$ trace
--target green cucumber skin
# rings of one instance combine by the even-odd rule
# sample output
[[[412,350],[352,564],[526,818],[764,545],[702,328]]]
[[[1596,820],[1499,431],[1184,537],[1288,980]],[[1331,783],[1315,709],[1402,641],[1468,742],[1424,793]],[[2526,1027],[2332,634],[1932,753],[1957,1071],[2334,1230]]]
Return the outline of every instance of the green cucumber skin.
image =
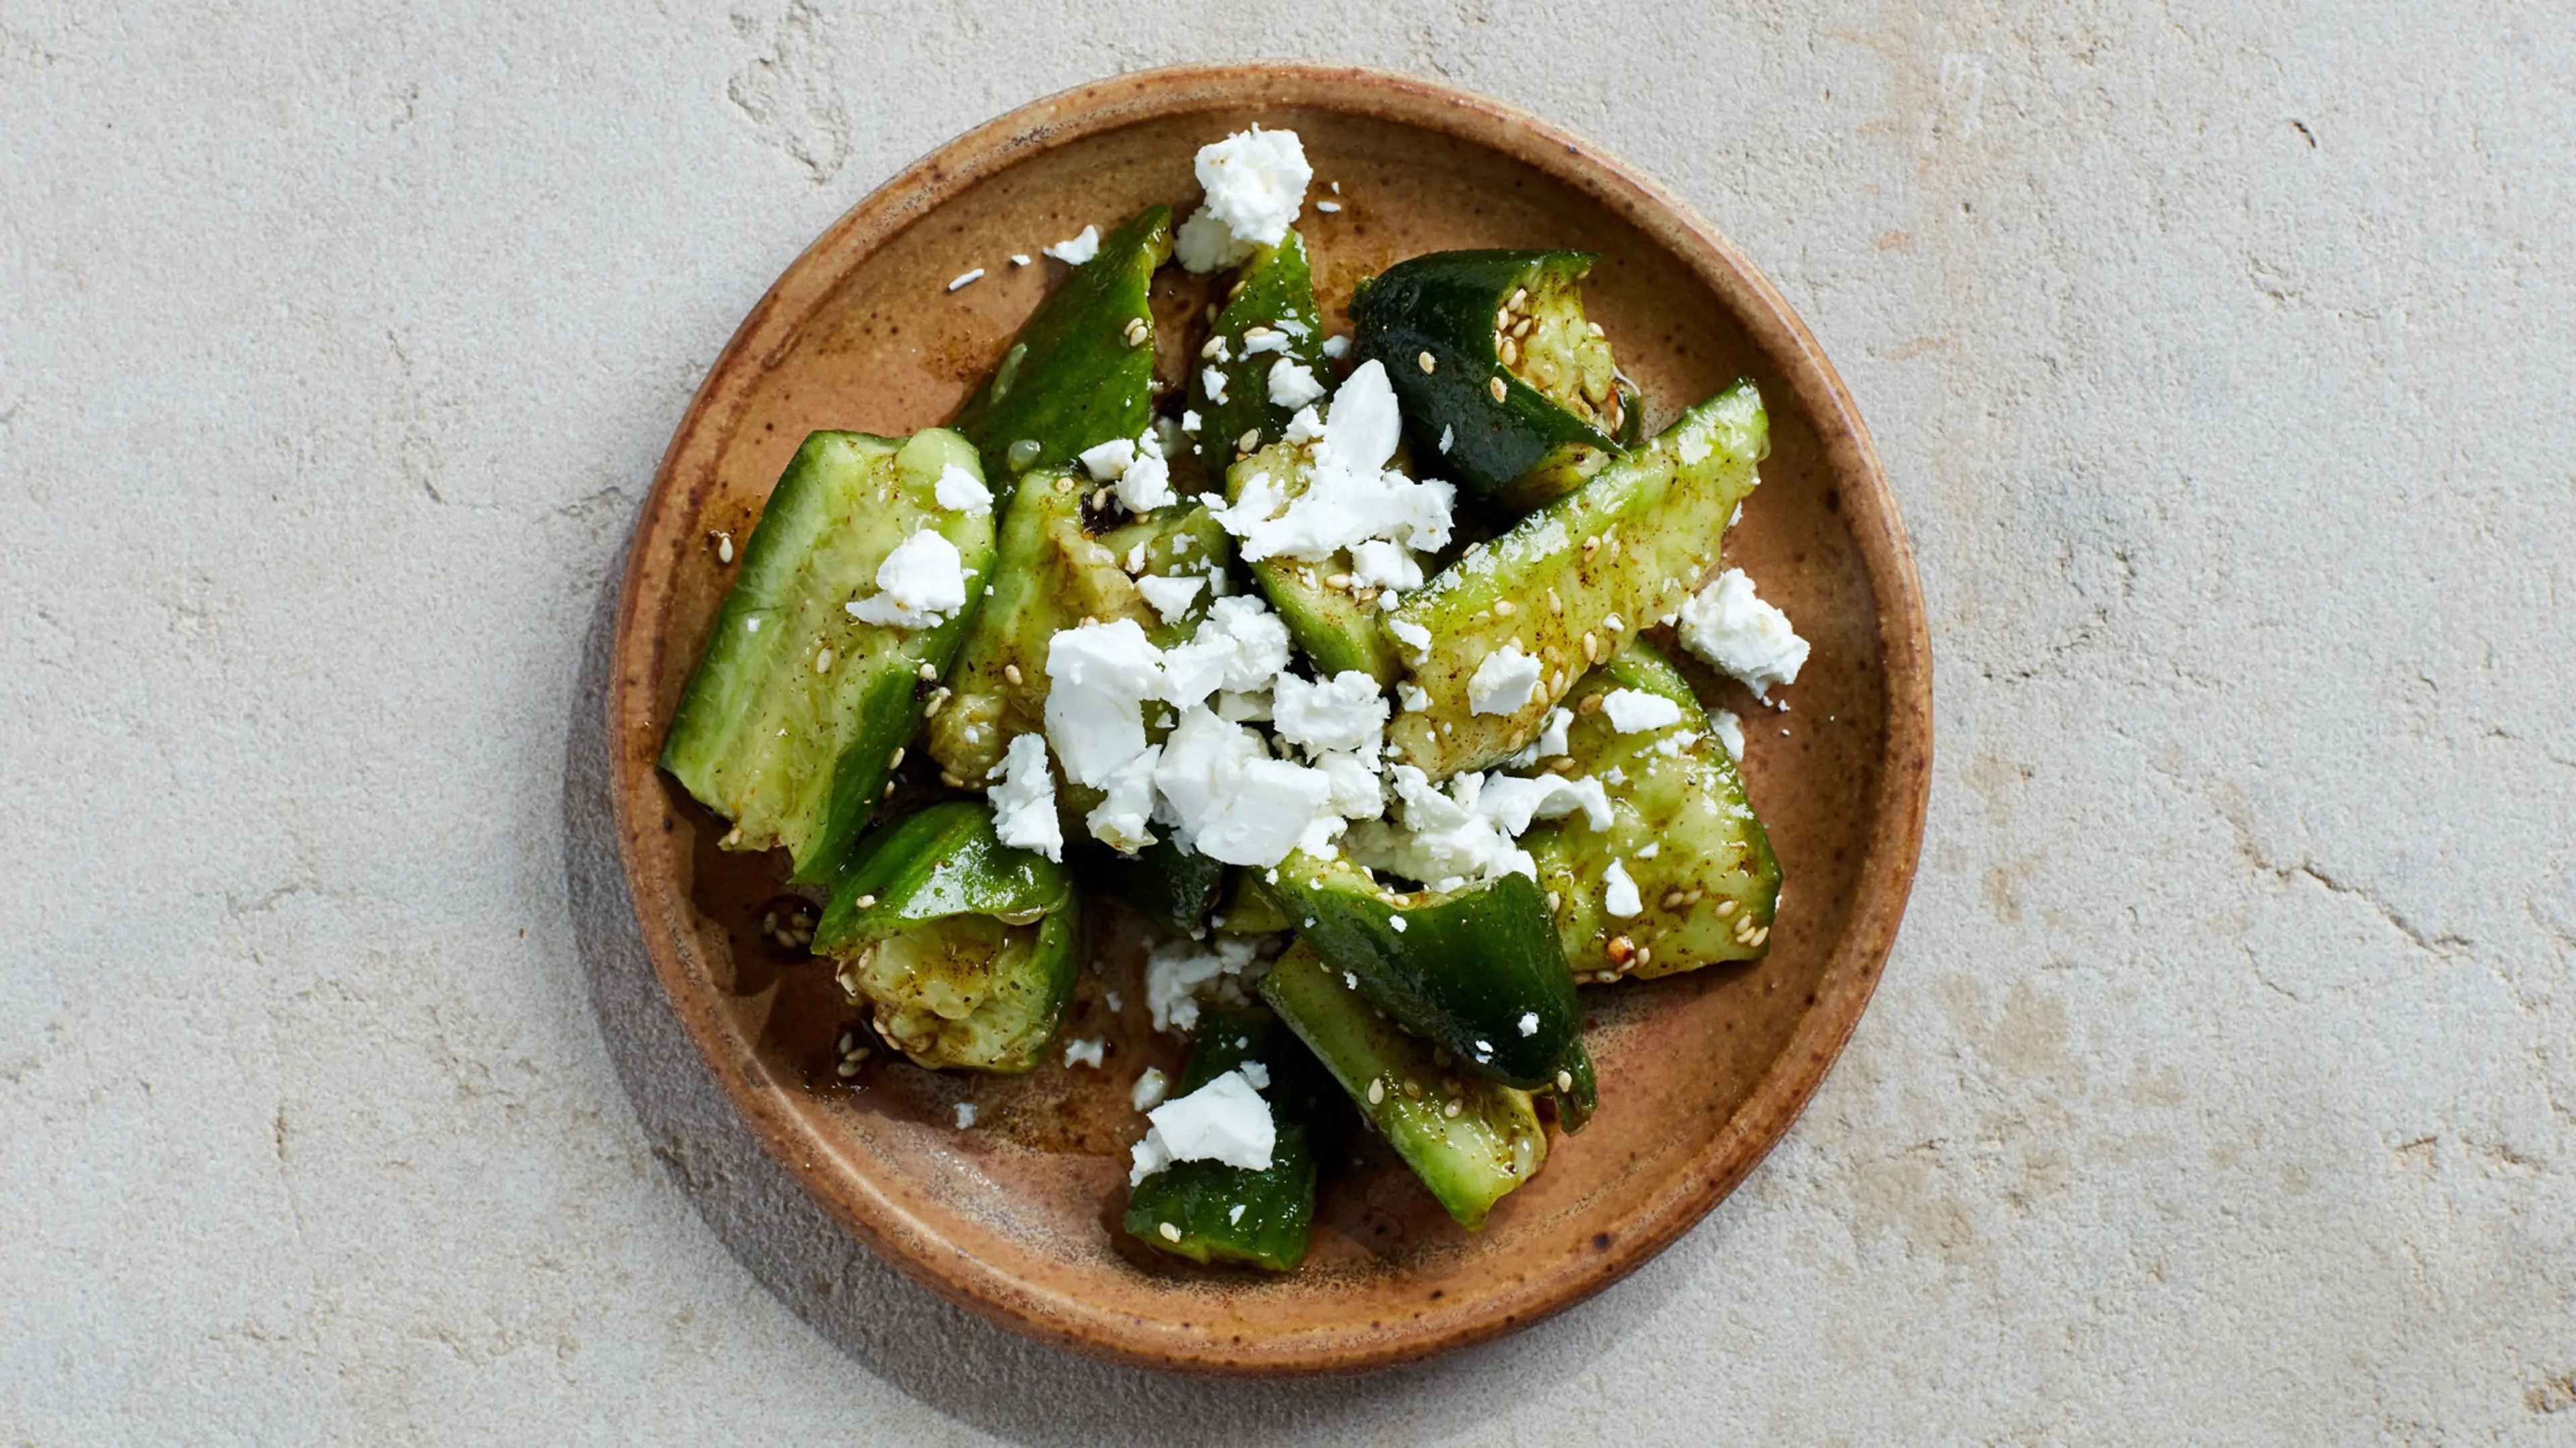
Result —
[[[1351,304],[1357,358],[1380,360],[1398,394],[1413,455],[1474,494],[1508,504],[1534,505],[1572,485],[1591,461],[1623,450],[1620,443],[1522,379],[1499,361],[1493,339],[1495,313],[1516,289],[1550,280],[1577,282],[1598,258],[1587,252],[1485,250],[1432,253],[1400,261],[1368,282]],[[1496,377],[1506,384],[1499,402],[1488,389]],[[1435,360],[1429,373],[1419,363],[1425,352]]]
[[[1529,1094],[1479,1076],[1438,1066],[1428,1045],[1381,1016],[1308,942],[1300,941],[1276,962],[1259,987],[1261,996],[1329,1071],[1359,1110],[1455,1220],[1471,1231],[1482,1227],[1496,1201],[1537,1174],[1546,1157],[1547,1139]],[[1402,1090],[1408,1080],[1426,1088],[1418,1099]],[[1444,1114],[1450,1099],[1462,1104],[1460,1116]]]
[[[1578,1129],[1596,1104],[1593,1068],[1581,1038],[1582,1012],[1552,919],[1537,884],[1518,872],[1406,906],[1393,904],[1354,865],[1299,852],[1277,867],[1277,880],[1254,876],[1329,967],[1354,974],[1370,1003],[1403,1026],[1453,1053],[1467,1069],[1515,1088],[1559,1093],[1569,1131]],[[1538,1015],[1538,1030],[1525,1036],[1518,1025],[1528,1013]],[[1572,1090],[1559,1092],[1560,1072],[1572,1078]]]
[[[1091,838],[1068,835],[1069,859],[1083,887],[1121,899],[1165,929],[1184,935],[1199,932],[1217,903],[1228,867],[1207,857],[1178,847],[1157,833],[1155,841],[1130,856]]]
[[[1303,237],[1292,228],[1279,246],[1267,250],[1245,265],[1238,284],[1213,325],[1213,334],[1228,339],[1229,361],[1216,364],[1204,358],[1194,360],[1190,370],[1190,407],[1202,416],[1196,449],[1207,477],[1224,478],[1245,432],[1257,431],[1263,440],[1278,438],[1293,413],[1268,401],[1268,372],[1282,356],[1306,366],[1329,387],[1329,374],[1321,354],[1323,335]],[[1284,321],[1304,327],[1303,335],[1288,333],[1285,352],[1244,353],[1242,333],[1254,326],[1276,328]],[[1211,402],[1203,374],[1212,365],[1227,378],[1227,402]]]
[[[1712,731],[1706,712],[1682,674],[1650,644],[1641,640],[1601,666],[1568,699],[1577,709],[1567,742],[1579,777],[1617,768],[1628,781],[1612,794],[1612,829],[1599,833],[1569,822],[1543,822],[1521,840],[1537,862],[1542,886],[1558,901],[1555,917],[1566,960],[1580,976],[1601,971],[1651,978],[1766,955],[1768,946],[1744,943],[1738,922],[1771,925],[1782,881],[1779,866],[1734,762]],[[1681,726],[1700,737],[1671,756],[1654,747],[1666,731],[1621,735],[1600,712],[1584,713],[1579,705],[1586,694],[1631,688],[1671,698],[1684,709]],[[1646,909],[1638,916],[1616,921],[1601,908],[1603,875],[1614,858],[1630,873]],[[1622,935],[1647,952],[1647,965],[1612,961],[1607,943]],[[1641,860],[1636,852],[1652,842],[1655,857]],[[1663,903],[1678,891],[1684,901]]]
[[[887,1012],[928,1012],[927,998],[860,990],[872,952],[896,938],[963,916],[987,917],[1023,934],[982,963],[971,979],[929,981],[950,995],[973,994],[978,1000],[968,1016],[948,1018],[932,1051],[907,1051],[922,1066],[1020,1074],[1043,1062],[1062,1023],[1083,959],[1080,901],[1065,870],[1041,856],[999,844],[990,808],[978,799],[940,802],[882,827],[860,842],[837,881],[816,928],[814,951],[843,962],[842,982],[879,1010],[881,1032]]]
[[[1257,1171],[1210,1161],[1177,1162],[1136,1185],[1122,1220],[1126,1231],[1153,1249],[1206,1264],[1242,1264],[1274,1271],[1292,1271],[1308,1253],[1318,1171],[1312,1139],[1316,1120],[1325,1105],[1317,1069],[1306,1049],[1266,1011],[1205,1012],[1186,1068],[1171,1097],[1186,1096],[1248,1060],[1267,1066],[1272,1086],[1261,1094],[1270,1105],[1277,1134],[1271,1167]],[[1168,1222],[1181,1232],[1178,1242],[1166,1238],[1159,1229]],[[1236,1205],[1245,1208],[1239,1221],[1230,1218]]]
[[[1155,351],[1149,289],[1152,273],[1171,253],[1172,214],[1168,205],[1149,206],[1102,240],[1092,260],[1077,267],[1035,310],[986,382],[969,399],[949,425],[977,445],[998,497],[1035,469],[1060,467],[1097,443],[1141,435],[1150,418]],[[1011,468],[1010,445],[1024,438],[1037,442],[1037,452]],[[1131,345],[1126,335],[1139,317],[1147,328],[1142,345]]]
[[[1678,608],[1717,561],[1720,537],[1733,510],[1754,489],[1757,463],[1768,451],[1767,417],[1752,382],[1742,381],[1688,411],[1646,446],[1612,462],[1577,489],[1522,519],[1498,538],[1473,546],[1386,617],[1390,632],[1397,622],[1426,629],[1433,643],[1424,657],[1404,651],[1412,682],[1429,696],[1429,709],[1398,712],[1389,725],[1389,740],[1434,780],[1491,764],[1522,746],[1591,665],[1581,639],[1593,636],[1598,657],[1612,657],[1631,643],[1644,625]],[[1540,687],[1531,701],[1509,714],[1474,714],[1468,684],[1483,658],[1513,641],[1542,662]],[[1497,617],[1493,605],[1508,601],[1513,611]]]
[[[945,669],[956,653],[994,564],[993,517],[938,508],[933,494],[937,478],[948,464],[978,472],[974,448],[954,433],[934,428],[905,441],[831,430],[810,434],[784,471],[747,543],[707,645],[674,716],[659,763],[703,804],[740,828],[739,849],[788,848],[799,882],[826,882],[867,823],[891,773],[893,753],[911,739],[920,720],[919,671]],[[971,577],[968,606],[935,628],[903,631],[851,619],[841,604],[873,588],[876,568],[893,548],[922,526],[934,527],[956,546]],[[812,669],[823,646],[836,654],[828,674]]]

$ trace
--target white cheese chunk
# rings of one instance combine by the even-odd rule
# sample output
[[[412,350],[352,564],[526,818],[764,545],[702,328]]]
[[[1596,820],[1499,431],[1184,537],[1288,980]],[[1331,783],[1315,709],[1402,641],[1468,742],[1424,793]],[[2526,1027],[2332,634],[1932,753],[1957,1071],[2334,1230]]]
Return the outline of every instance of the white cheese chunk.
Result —
[[[1592,831],[1607,830],[1613,822],[1608,797],[1599,779],[1574,780],[1551,773],[1528,777],[1497,775],[1487,778],[1477,796],[1476,808],[1506,834],[1516,837],[1526,831],[1534,820],[1561,818],[1580,809]]]
[[[1096,226],[1086,225],[1078,235],[1042,249],[1044,254],[1064,261],[1071,265],[1079,266],[1093,259],[1098,250],[1099,234]]]
[[[1265,131],[1256,126],[1199,149],[1193,169],[1206,195],[1201,207],[1175,234],[1175,255],[1189,271],[1207,272],[1248,260],[1255,248],[1279,245],[1300,211],[1312,174],[1295,131]]]
[[[1352,546],[1350,575],[1353,585],[1396,590],[1409,590],[1423,585],[1424,574],[1417,556],[1402,545],[1389,540],[1369,539]]]
[[[1752,581],[1739,569],[1728,569],[1684,604],[1679,617],[1679,639],[1692,653],[1749,685],[1758,697],[1767,700],[1770,686],[1793,684],[1810,651],[1809,643],[1798,636],[1783,611],[1757,598]]]
[[[1144,1112],[1161,1103],[1165,1098],[1169,1084],[1169,1077],[1160,1067],[1148,1067],[1136,1080],[1131,1090],[1131,1102],[1135,1110]]]
[[[1149,1114],[1153,1134],[1158,1135],[1171,1162],[1211,1160],[1249,1170],[1268,1170],[1276,1144],[1276,1127],[1268,1105],[1239,1070],[1224,1072],[1193,1093],[1160,1105]]]
[[[953,1111],[954,1121],[957,1128],[966,1129],[975,1126],[978,1114],[977,1106],[971,1102],[959,1102],[954,1104]]]
[[[1620,861],[1614,859],[1604,872],[1602,902],[1604,911],[1614,917],[1625,919],[1642,913],[1643,905],[1637,886]]]
[[[879,592],[866,599],[845,604],[848,615],[866,622],[910,629],[935,627],[964,606],[967,600],[967,583],[961,554],[947,538],[933,529],[922,529],[893,549],[879,566],[875,579]]]
[[[1185,939],[1169,941],[1149,952],[1146,971],[1147,1003],[1156,1030],[1185,1035],[1197,1027],[1202,998],[1212,997],[1229,1005],[1249,1002],[1247,990],[1261,960],[1254,942],[1238,937],[1219,936],[1205,946]]]
[[[1624,734],[1661,729],[1680,722],[1684,714],[1678,702],[1664,696],[1637,689],[1619,688],[1607,692],[1602,698],[1601,712],[1617,732]]]
[[[1351,345],[1351,338],[1346,334],[1329,337],[1321,345],[1322,355],[1329,359],[1339,360],[1347,356]]]
[[[1540,1027],[1540,1019],[1537,1012],[1525,1012],[1516,1023],[1519,1033],[1524,1037],[1535,1037]]]
[[[1110,772],[1102,784],[1106,797],[1087,814],[1085,824],[1095,838],[1124,853],[1134,853],[1153,842],[1147,827],[1155,806],[1154,776],[1160,753],[1160,746],[1150,746]]]
[[[1388,705],[1373,677],[1362,671],[1347,670],[1326,681],[1310,682],[1291,674],[1280,674],[1273,690],[1273,715],[1279,737],[1316,751],[1375,749],[1389,715]]]
[[[1323,821],[1337,827],[1341,821],[1330,808],[1333,793],[1330,781],[1318,770],[1278,760],[1260,759],[1243,764],[1231,791],[1206,820],[1193,843],[1197,852],[1226,864],[1273,867],[1299,846],[1311,826]]]
[[[956,464],[948,464],[934,484],[934,500],[942,508],[974,515],[989,514],[992,508],[992,495],[988,487],[974,474]]]
[[[1084,1066],[1098,1068],[1103,1064],[1105,1044],[1101,1039],[1071,1039],[1066,1042],[1064,1057],[1066,1066]]]
[[[1191,605],[1208,581],[1200,575],[1170,576],[1148,574],[1137,579],[1137,587],[1148,603],[1154,607],[1165,624],[1176,624],[1185,617]]]
[[[1415,622],[1399,619],[1390,619],[1387,623],[1388,631],[1416,655],[1415,662],[1419,662],[1427,655],[1432,643],[1432,637],[1427,627]]]
[[[1745,738],[1740,717],[1730,710],[1713,710],[1710,716],[1715,736],[1727,750],[1730,756],[1740,762],[1743,756]]]
[[[1162,684],[1161,657],[1134,619],[1122,619],[1058,631],[1051,639],[1047,666],[1050,688],[1044,712],[1048,740],[1069,779],[1084,785],[1106,788],[1110,775],[1145,750],[1141,703],[1158,695]]]
[[[1429,552],[1447,545],[1456,492],[1447,481],[1413,479],[1387,468],[1400,436],[1401,423],[1393,390],[1382,365],[1373,359],[1358,367],[1334,394],[1309,457],[1305,490],[1292,499],[1283,481],[1263,471],[1252,474],[1231,506],[1219,498],[1210,505],[1219,522],[1242,541],[1240,552],[1248,562],[1281,555],[1317,562],[1370,538],[1390,539]]]
[[[1114,481],[1123,475],[1137,455],[1136,442],[1130,439],[1113,439],[1084,450],[1077,456],[1093,481]]]
[[[1207,398],[1213,405],[1225,405],[1229,400],[1227,389],[1227,375],[1221,368],[1212,366],[1204,369],[1201,378]]]
[[[988,793],[995,813],[996,837],[1007,846],[1035,851],[1052,860],[1061,861],[1063,840],[1056,805],[1053,777],[1048,765],[1045,741],[1037,734],[1024,734],[1013,738],[1005,755],[1003,780]]]
[[[1183,708],[1202,702],[1219,688],[1241,692],[1263,689],[1289,662],[1290,640],[1285,624],[1255,595],[1238,595],[1216,599],[1191,639],[1164,654],[1164,685],[1161,698]]]
[[[1326,390],[1316,379],[1308,367],[1290,358],[1283,357],[1272,366],[1267,376],[1267,391],[1270,402],[1274,405],[1291,409],[1301,409],[1325,396]]]
[[[1473,714],[1509,715],[1526,706],[1537,695],[1542,677],[1542,662],[1525,653],[1516,640],[1486,655],[1468,680],[1468,698]]]
[[[1244,1061],[1235,1067],[1256,1090],[1266,1091],[1271,1086],[1271,1078],[1266,1064],[1258,1061]]]

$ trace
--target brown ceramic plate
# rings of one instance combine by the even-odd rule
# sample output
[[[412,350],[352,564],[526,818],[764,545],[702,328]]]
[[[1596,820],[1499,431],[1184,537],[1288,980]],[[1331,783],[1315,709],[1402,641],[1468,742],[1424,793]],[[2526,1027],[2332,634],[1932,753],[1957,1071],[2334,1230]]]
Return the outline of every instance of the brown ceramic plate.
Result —
[[[900,1268],[969,1309],[1030,1336],[1128,1364],[1279,1375],[1386,1365],[1489,1339],[1559,1310],[1632,1270],[1702,1218],[1784,1134],[1855,1026],[1888,952],[1915,866],[1930,765],[1929,654],[1917,580],[1894,504],[1855,406],[1814,341],[1771,286],[1711,226],[1626,166],[1504,105],[1412,78],[1348,69],[1264,64],[1173,69],[1126,76],[1040,101],[963,136],[864,199],[793,263],[742,324],[678,426],[634,540],[619,613],[609,720],[623,858],[647,945],[677,1013],[755,1133],[818,1202]],[[834,1040],[851,1019],[822,964],[795,959],[760,930],[784,874],[779,859],[720,855],[716,825],[653,767],[660,740],[730,578],[708,543],[715,529],[745,537],[789,454],[816,427],[901,434],[948,418],[1064,267],[1007,263],[1092,224],[1106,230],[1145,203],[1193,204],[1195,149],[1249,123],[1294,129],[1344,209],[1301,221],[1334,328],[1355,280],[1409,254],[1458,246],[1582,247],[1602,254],[1585,297],[1649,399],[1650,428],[1744,374],[1757,379],[1770,410],[1774,451],[1726,549],[1793,618],[1815,648],[1784,716],[1701,674],[1703,692],[1747,720],[1747,777],[1788,881],[1766,961],[1586,992],[1602,1110],[1475,1234],[1460,1230],[1373,1141],[1328,1168],[1310,1260],[1287,1277],[1205,1270],[1145,1251],[1119,1233],[1127,1144],[1143,1130],[1125,1098],[1137,1072],[1180,1057],[1145,1021],[1135,926],[1107,910],[1066,1032],[1109,1041],[1107,1067],[974,1080],[877,1062],[851,1083],[835,1075]],[[1198,299],[1172,282],[1157,305],[1174,317]],[[976,1102],[978,1126],[956,1129],[954,1103]],[[979,265],[986,278],[952,295],[946,282]]]

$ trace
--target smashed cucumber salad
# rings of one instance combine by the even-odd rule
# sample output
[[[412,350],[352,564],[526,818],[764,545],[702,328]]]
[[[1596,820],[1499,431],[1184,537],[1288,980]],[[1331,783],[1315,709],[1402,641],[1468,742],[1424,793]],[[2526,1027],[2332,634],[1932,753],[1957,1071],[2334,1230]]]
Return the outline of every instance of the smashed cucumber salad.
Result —
[[[1125,1229],[1151,1248],[1199,1261],[1289,1270],[1306,1254],[1320,1162],[1352,1117],[1384,1138],[1452,1217],[1471,1230],[1547,1160],[1547,1121],[1577,1132],[1599,1106],[1577,990],[1764,955],[1781,873],[1739,776],[1740,722],[1706,706],[1646,631],[1658,629],[1762,695],[1794,680],[1807,646],[1719,552],[1769,446],[1761,397],[1741,381],[1646,435],[1647,406],[1581,303],[1589,253],[1491,250],[1416,255],[1359,284],[1342,334],[1321,318],[1297,221],[1313,178],[1295,133],[1253,128],[1197,153],[1204,203],[1178,228],[1164,205],[1046,250],[1069,267],[950,425],[899,439],[828,430],[807,437],[766,504],[667,737],[661,766],[728,825],[726,849],[788,852],[795,882],[829,892],[811,939],[866,1022],[864,1037],[926,1069],[1026,1073],[1053,1054],[1085,951],[1087,903],[1115,896],[1165,932],[1147,967],[1154,1024],[1193,1041],[1179,1079],[1149,1069],[1127,1085],[1147,1128],[1134,1146]],[[1172,263],[1232,278],[1186,338],[1187,376],[1161,378],[1149,284]],[[941,797],[889,819],[899,771]],[[1067,1061],[1101,1067],[1101,1042],[1070,1041]]]

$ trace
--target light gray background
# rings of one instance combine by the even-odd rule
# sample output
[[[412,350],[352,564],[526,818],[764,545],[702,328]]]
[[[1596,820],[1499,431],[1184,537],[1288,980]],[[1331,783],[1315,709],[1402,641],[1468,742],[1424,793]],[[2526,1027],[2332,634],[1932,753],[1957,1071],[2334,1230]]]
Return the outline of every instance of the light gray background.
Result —
[[[1843,1442],[1931,1441],[2576,1442],[2576,282],[2576,22],[2563,7],[2491,6],[2249,20],[2233,7],[1858,7],[1304,4],[707,8],[80,5],[0,0],[0,884],[0,1437],[8,1441]],[[1169,1381],[1065,1359],[964,1319],[844,1244],[741,1139],[640,977],[598,811],[598,646],[623,542],[677,414],[738,318],[802,244],[899,165],[1009,106],[1098,75],[1175,59],[1307,55],[1423,72],[1527,105],[1656,173],[1733,235],[1815,327],[1872,423],[1919,549],[1939,665],[1939,765],[1920,884],[1879,998],[1807,1116],[1746,1187],[1668,1254],[1587,1305],[1491,1348],[1353,1384],[1247,1387]]]

